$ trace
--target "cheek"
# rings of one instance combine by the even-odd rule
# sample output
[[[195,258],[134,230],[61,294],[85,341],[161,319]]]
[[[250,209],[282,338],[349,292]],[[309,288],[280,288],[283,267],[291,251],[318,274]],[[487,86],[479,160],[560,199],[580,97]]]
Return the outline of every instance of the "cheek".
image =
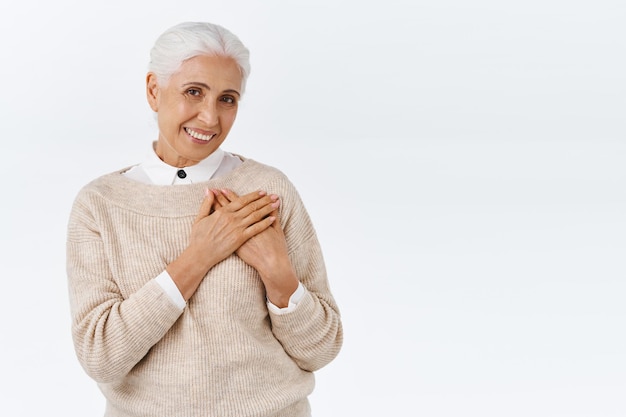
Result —
[[[185,122],[192,117],[193,113],[192,109],[186,103],[177,102],[175,103],[169,103],[169,105],[161,108],[159,115],[159,123],[163,128],[172,129],[177,129]]]
[[[167,111],[160,111],[158,114],[158,124],[161,131],[171,131],[175,126],[175,122],[172,118],[172,116],[171,112]]]
[[[236,118],[237,113],[236,108],[235,110],[227,112],[225,112],[222,116],[222,126],[230,128],[233,125]]]

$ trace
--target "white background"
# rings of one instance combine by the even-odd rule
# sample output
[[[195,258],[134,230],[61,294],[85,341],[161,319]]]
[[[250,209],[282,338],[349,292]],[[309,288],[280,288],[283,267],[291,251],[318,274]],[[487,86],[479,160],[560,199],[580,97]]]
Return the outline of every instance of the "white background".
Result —
[[[251,50],[253,70],[237,122],[224,148],[281,168],[298,187],[318,230],[328,264],[331,285],[344,317],[345,345],[337,360],[318,373],[318,385],[311,399],[315,417],[378,416],[568,416],[626,416],[626,263],[626,122],[626,4],[621,0],[542,0],[228,1],[3,1],[0,5],[0,106],[2,153],[0,348],[0,416],[100,416],[103,410],[102,396],[75,359],[71,341],[65,270],[65,229],[71,203],[79,188],[99,175],[140,161],[157,132],[143,92],[149,48],[163,30],[183,20],[213,21],[233,30]]]

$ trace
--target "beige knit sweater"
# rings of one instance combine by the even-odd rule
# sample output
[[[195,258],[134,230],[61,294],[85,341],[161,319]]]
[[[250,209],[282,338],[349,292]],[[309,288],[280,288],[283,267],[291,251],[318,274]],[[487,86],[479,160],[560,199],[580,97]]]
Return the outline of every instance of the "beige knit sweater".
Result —
[[[307,397],[314,388],[313,372],[329,363],[339,352],[343,340],[339,311],[329,289],[321,250],[312,224],[295,188],[280,171],[246,158],[244,163],[227,175],[206,183],[172,186],[147,185],[126,178],[120,171],[105,175],[86,185],[76,197],[69,220],[67,244],[67,266],[72,317],[72,331],[77,356],[84,369],[98,384],[107,400],[105,417],[275,416],[296,417],[311,415]],[[186,247],[194,219],[207,188],[229,188],[240,194],[262,189],[280,196],[282,201],[280,216],[295,271],[307,291],[295,311],[282,315],[271,314],[267,308],[263,284],[255,270],[234,254],[211,269],[183,311],[179,310],[154,280]]]

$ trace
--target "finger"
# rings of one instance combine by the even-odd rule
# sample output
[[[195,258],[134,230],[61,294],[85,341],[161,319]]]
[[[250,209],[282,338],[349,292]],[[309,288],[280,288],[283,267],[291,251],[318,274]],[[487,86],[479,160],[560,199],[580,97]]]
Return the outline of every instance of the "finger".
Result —
[[[266,217],[270,212],[279,207],[280,203],[279,197],[274,194],[269,195],[265,195],[260,199],[255,200],[249,203],[239,211],[246,217],[252,215],[255,217]]]
[[[276,217],[271,216],[264,218],[259,221],[254,223],[245,229],[243,233],[245,238],[247,240],[253,237],[269,228],[276,219]]]
[[[205,197],[202,202],[197,216],[195,220],[196,222],[209,215],[214,201],[214,194],[207,188],[205,191]]]
[[[221,195],[229,201],[231,202],[238,198],[239,198],[239,196],[231,190],[227,189],[223,189],[219,190]]]
[[[270,214],[271,217],[275,217],[275,221],[272,223],[272,227],[278,228],[282,230],[282,226],[280,222],[279,212],[278,208],[275,208]]]
[[[251,203],[263,198],[268,194],[264,191],[256,191],[246,194],[242,196],[237,196],[237,194],[230,190],[226,189],[222,189],[221,192],[232,204],[228,207],[234,211],[238,211],[245,207]]]
[[[216,201],[220,204],[221,207],[223,207],[227,206],[230,202],[224,194],[219,190],[215,190],[215,197]]]
[[[273,200],[268,198],[268,204],[264,204],[255,206],[258,202],[254,202],[248,205],[246,208],[248,212],[244,220],[250,223],[250,224],[255,223],[270,216],[277,217],[278,208],[280,205],[280,200],[271,201]],[[275,214],[271,214],[275,212]]]
[[[279,211],[280,210],[276,209],[275,210],[271,212],[269,216],[275,218],[275,220],[271,225],[272,228],[277,231],[280,235],[284,237],[284,232],[281,221],[280,220]]]

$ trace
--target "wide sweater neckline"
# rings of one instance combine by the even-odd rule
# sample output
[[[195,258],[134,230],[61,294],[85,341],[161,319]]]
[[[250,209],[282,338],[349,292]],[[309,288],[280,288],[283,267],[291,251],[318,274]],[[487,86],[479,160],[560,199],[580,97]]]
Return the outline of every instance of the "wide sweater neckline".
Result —
[[[161,217],[184,217],[197,215],[201,203],[207,188],[228,188],[240,194],[251,192],[256,188],[262,189],[263,184],[259,184],[255,180],[263,169],[271,168],[253,160],[236,155],[242,159],[243,163],[225,175],[202,182],[192,184],[164,185],[147,184],[126,177],[123,173],[131,168],[128,167],[106,174],[88,184],[84,191],[103,199],[107,205],[111,204],[119,208],[137,212],[138,214]]]

